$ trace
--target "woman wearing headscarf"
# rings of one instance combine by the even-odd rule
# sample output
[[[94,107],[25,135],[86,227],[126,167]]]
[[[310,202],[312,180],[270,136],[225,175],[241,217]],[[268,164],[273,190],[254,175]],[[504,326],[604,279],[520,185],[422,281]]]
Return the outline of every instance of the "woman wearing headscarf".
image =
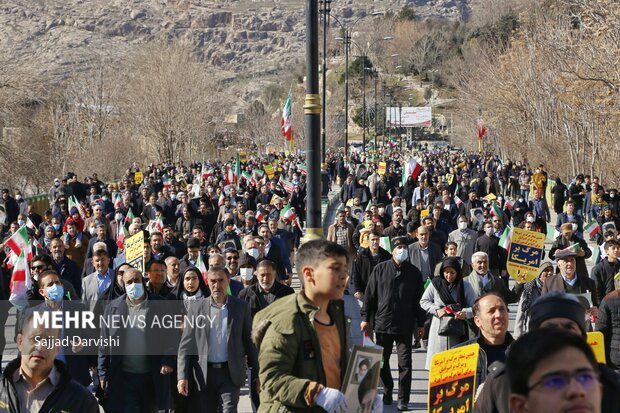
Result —
[[[539,267],[539,272],[536,278],[524,284],[522,294],[518,304],[515,323],[514,336],[515,338],[525,334],[528,330],[530,315],[530,308],[532,303],[536,301],[536,299],[540,297],[544,281],[551,275],[553,274],[554,269],[551,261],[543,261]]]
[[[39,241],[39,242],[43,248],[46,253],[49,253],[51,244],[51,242],[56,236],[55,230],[53,226],[54,225],[47,225],[45,228],[44,232]]]
[[[179,277],[176,285],[168,296],[168,300],[178,300],[183,302],[183,313],[185,314],[191,303],[207,297],[210,295],[210,291],[203,278],[198,268],[192,266],[185,269]]]
[[[468,336],[468,330],[464,320],[469,319],[473,317],[472,307],[476,299],[475,293],[469,283],[463,282],[462,265],[458,257],[446,257],[441,266],[440,275],[432,279],[431,283],[425,291],[420,302],[421,306],[429,315],[433,316],[429,333],[429,338],[425,368],[429,371],[433,355],[439,352],[447,350],[458,344],[467,340]],[[463,334],[455,335],[439,335],[441,320],[447,317],[452,317],[463,322],[465,327]]]

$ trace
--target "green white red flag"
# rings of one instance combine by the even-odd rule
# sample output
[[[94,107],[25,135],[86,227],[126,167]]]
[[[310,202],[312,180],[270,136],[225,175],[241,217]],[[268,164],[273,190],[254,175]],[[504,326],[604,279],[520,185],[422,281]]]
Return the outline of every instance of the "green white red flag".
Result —
[[[292,122],[292,90],[290,90],[286,101],[285,102],[282,112],[282,118],[281,125],[282,135],[286,138],[287,142],[291,140],[293,135]]]
[[[27,293],[31,286],[31,280],[27,256],[25,250],[22,250],[15,262],[15,263],[12,273],[10,284],[10,294],[9,301],[11,304],[19,309],[25,308],[28,304]]]
[[[124,250],[124,243],[125,239],[127,239],[129,235],[127,230],[124,225],[124,224],[120,223],[119,227],[119,231],[116,243],[119,249],[120,250]]]
[[[493,203],[491,207],[490,213],[493,215],[501,218],[502,216],[502,211],[499,205],[495,203]]]
[[[6,245],[12,252],[16,257],[20,255],[24,250],[28,260],[32,259],[32,253],[30,250],[29,236],[27,230],[27,226],[23,225],[6,241]]]
[[[508,251],[509,250],[512,236],[512,228],[509,226],[507,226],[501,236],[499,242],[499,246],[503,248]]]
[[[584,227],[584,231],[589,234],[591,238],[595,236],[598,231],[599,233],[600,227],[600,226],[597,221],[592,221]]]
[[[287,219],[291,222],[293,222],[293,220],[297,218],[297,216],[294,208],[288,204],[281,210],[280,215],[281,217]]]
[[[206,284],[208,284],[207,274],[207,270],[205,265],[202,259],[202,255],[203,254],[199,253],[198,258],[196,262],[196,267],[200,272],[202,277]]]

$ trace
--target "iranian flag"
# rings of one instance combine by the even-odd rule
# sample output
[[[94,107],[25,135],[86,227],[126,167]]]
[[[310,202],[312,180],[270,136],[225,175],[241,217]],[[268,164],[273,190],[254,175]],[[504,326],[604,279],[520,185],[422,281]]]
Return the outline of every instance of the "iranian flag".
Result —
[[[222,192],[219,197],[218,202],[218,206],[222,206],[223,205],[225,200],[225,196],[223,192]]]
[[[30,219],[28,216],[26,219],[26,227],[34,231],[36,230],[36,226],[34,224]]]
[[[22,309],[26,307],[28,302],[27,297],[27,292],[31,287],[31,280],[27,255],[24,249],[19,255],[15,262],[10,283],[10,293],[9,302],[18,309]]]
[[[163,186],[164,188],[168,188],[171,187],[172,183],[172,180],[169,178],[164,178],[162,182],[163,182]],[[115,202],[115,208],[117,207]],[[120,195],[119,196],[120,198]]]
[[[241,179],[246,181],[247,183],[251,183],[252,179],[252,175],[249,172],[245,171],[241,174]]]
[[[512,235],[512,228],[509,226],[507,226],[501,236],[499,242],[499,246],[503,248],[508,251],[510,247]]]
[[[82,204],[79,203],[76,198],[73,195],[69,197],[68,202],[68,206],[69,212],[73,206],[77,208],[82,219],[86,219],[86,212]]]
[[[129,207],[128,210],[128,212],[125,219],[130,225],[132,223],[135,217],[131,207]]]
[[[490,213],[493,215],[501,218],[502,216],[502,211],[500,207],[497,203],[493,203],[491,207]]]
[[[297,167],[301,174],[306,175],[308,174],[308,169],[306,164],[298,164]]]
[[[163,228],[164,224],[161,215],[154,220],[150,223],[150,233],[158,232],[163,233]]]
[[[291,222],[297,218],[297,216],[294,208],[288,204],[281,210],[280,215],[281,217],[287,219]]]
[[[507,198],[506,198],[504,203],[504,207],[509,210],[512,210],[513,208],[513,201],[512,201]]]
[[[577,254],[578,252],[583,251],[579,243],[575,243],[566,248],[560,250],[556,250],[555,253],[555,255],[562,252],[569,252]]]
[[[454,200],[457,206],[461,205],[463,202],[456,194],[454,197]]]
[[[546,236],[548,240],[554,241],[560,234],[560,232],[556,230],[556,228],[551,224],[547,223],[547,232]]]
[[[29,243],[29,236],[27,230],[27,226],[23,225],[6,241],[6,245],[12,252],[16,256],[18,256],[24,251],[28,252],[30,244]],[[31,251],[30,254],[27,258],[30,259],[32,258]]]
[[[285,190],[286,192],[291,193],[293,192],[293,186],[291,182],[287,180],[280,178],[280,182],[279,182]]]
[[[201,196],[201,186],[199,182],[195,182],[192,186],[192,199],[200,198]]]
[[[257,209],[256,215],[256,219],[257,223],[259,223],[264,221],[264,214],[262,210],[261,209]]]
[[[600,229],[600,227],[597,221],[593,221],[584,227],[584,231],[589,234],[589,235],[592,239]]]
[[[115,197],[114,206],[115,209],[123,207],[122,206],[122,197],[120,193],[117,193]],[[166,181],[165,179],[164,182],[164,187],[166,187]],[[168,182],[168,186],[170,186],[170,180],[167,180]]]
[[[207,270],[205,265],[202,259],[202,255],[203,254],[199,253],[198,258],[196,262],[196,268],[199,270],[202,277],[206,284],[208,284],[207,275]]]
[[[236,158],[234,176],[234,180],[237,185],[237,188],[239,185],[239,178],[241,174],[241,170],[240,159],[239,151],[237,149],[236,154]]]
[[[124,240],[128,238],[129,234],[127,230],[124,225],[121,222],[119,225],[119,231],[116,243],[119,249],[122,250],[124,249]]]
[[[286,101],[285,102],[282,112],[282,117],[281,126],[282,134],[286,139],[287,141],[291,141],[293,136],[292,123],[292,90],[290,90]]]
[[[416,158],[411,158],[405,166],[403,170],[402,183],[404,185],[408,177],[411,176],[413,181],[415,182],[422,169]]]

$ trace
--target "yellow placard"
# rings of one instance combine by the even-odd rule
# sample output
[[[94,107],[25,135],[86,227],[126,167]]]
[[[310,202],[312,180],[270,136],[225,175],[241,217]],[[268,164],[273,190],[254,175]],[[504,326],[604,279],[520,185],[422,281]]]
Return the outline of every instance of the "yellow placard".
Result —
[[[596,358],[599,363],[606,364],[605,345],[603,332],[596,331],[598,332],[587,332],[587,339],[588,343],[592,349]]]
[[[430,208],[426,208],[428,209],[421,210],[420,213],[420,218],[423,218],[429,215],[430,213]]]
[[[482,198],[487,200],[489,201],[492,201],[497,199],[496,195],[492,193],[490,193],[484,197]]]
[[[247,152],[245,151],[239,151],[239,159],[240,163],[247,163]]]
[[[508,252],[507,269],[510,276],[515,279],[517,283],[521,284],[532,280],[538,276],[539,268],[544,252],[545,234],[518,228],[513,228],[510,248]]]
[[[274,177],[274,169],[272,164],[270,163],[269,163],[265,165],[264,170],[270,180],[271,179]]]
[[[468,412],[472,411],[476,385],[475,380],[479,351],[479,343],[468,345],[435,354],[432,358],[429,376],[428,412],[437,412],[464,411]]]
[[[124,247],[126,256],[126,262],[144,274],[144,235],[143,231],[139,231],[138,233],[126,239],[124,243]]]
[[[380,175],[384,175],[386,172],[387,165],[386,162],[379,162],[378,173]]]
[[[143,182],[144,176],[142,172],[140,171],[136,171],[134,175],[134,180],[135,184],[139,185],[140,184]]]

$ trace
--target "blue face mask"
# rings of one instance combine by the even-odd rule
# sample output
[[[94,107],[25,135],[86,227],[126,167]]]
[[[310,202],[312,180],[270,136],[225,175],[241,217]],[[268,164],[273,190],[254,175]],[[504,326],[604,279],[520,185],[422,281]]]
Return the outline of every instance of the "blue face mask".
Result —
[[[18,224],[21,226],[25,225],[25,220],[18,220]]]
[[[407,248],[400,248],[395,251],[394,257],[397,261],[401,262],[405,261],[408,257],[408,252]]]
[[[144,288],[142,284],[140,283],[132,283],[134,284],[127,285],[126,288],[126,293],[129,298],[133,300],[137,300],[141,298],[143,296],[144,292]]]
[[[53,225],[54,230],[59,231],[61,227],[60,225]]]
[[[50,301],[55,302],[59,302],[63,300],[64,294],[64,288],[62,285],[54,284],[53,286],[49,287],[46,288],[47,297]]]

